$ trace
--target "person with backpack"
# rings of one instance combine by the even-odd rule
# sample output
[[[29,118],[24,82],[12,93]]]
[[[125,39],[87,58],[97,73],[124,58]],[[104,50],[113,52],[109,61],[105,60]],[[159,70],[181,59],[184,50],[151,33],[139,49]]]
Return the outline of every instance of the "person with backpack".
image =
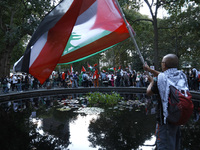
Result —
[[[87,74],[85,73],[87,72],[83,72],[82,77],[82,83],[83,87],[88,87],[88,78],[89,78]]]
[[[75,73],[73,70],[72,75],[73,78],[72,83],[72,88],[76,88],[74,87],[78,88],[78,84],[77,79],[78,81],[78,75],[77,74],[79,73]]]
[[[163,72],[159,72],[150,68],[146,63],[144,66],[144,70],[151,73],[155,76],[157,76],[157,81],[154,81],[152,77],[148,75],[149,85],[147,88],[147,95],[150,96],[154,94],[157,94],[159,98],[158,99],[157,117],[156,132],[156,144],[157,150],[180,150],[180,124],[184,124],[190,117],[193,111],[193,104],[191,100],[191,95],[189,92],[187,78],[185,74],[181,71],[177,69],[178,65],[178,57],[174,54],[168,54],[163,57],[161,65]],[[178,105],[179,103],[182,107],[182,103],[187,103],[188,109],[181,109]],[[176,109],[180,114],[173,114],[171,109]],[[181,113],[185,114],[187,116],[181,116]],[[174,102],[175,99],[179,102]],[[170,105],[173,103],[175,105]]]

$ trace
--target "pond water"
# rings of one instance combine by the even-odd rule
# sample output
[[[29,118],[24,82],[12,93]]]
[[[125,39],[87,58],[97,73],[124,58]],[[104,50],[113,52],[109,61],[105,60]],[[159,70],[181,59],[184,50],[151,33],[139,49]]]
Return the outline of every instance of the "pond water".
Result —
[[[98,106],[92,107],[87,107],[88,101],[82,95],[76,94],[78,95],[64,95],[49,97],[32,98],[24,100],[18,100],[0,104],[0,144],[2,150],[150,150],[155,149],[155,138],[154,134],[155,130],[155,109],[156,101],[145,97],[144,95],[135,94],[129,95],[121,95],[125,98],[118,105],[111,107],[103,108]],[[181,126],[182,134],[182,149],[188,150],[195,149],[200,149],[200,134],[199,121],[195,120],[192,118],[188,124]]]

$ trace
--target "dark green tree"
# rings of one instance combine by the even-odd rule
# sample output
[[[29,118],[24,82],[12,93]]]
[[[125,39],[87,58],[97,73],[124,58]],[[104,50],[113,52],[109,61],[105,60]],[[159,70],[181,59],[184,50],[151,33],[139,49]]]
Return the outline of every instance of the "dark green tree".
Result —
[[[199,61],[199,39],[200,32],[199,31],[199,8],[197,4],[193,3],[191,3],[185,10],[185,11],[178,14],[174,13],[168,18],[166,18],[159,22],[159,38],[160,36],[159,43],[160,55],[164,55],[167,53],[175,53],[180,59],[180,68],[186,66],[184,65],[190,64],[194,67],[198,68],[200,62]]]
[[[140,0],[136,0],[134,1],[129,2],[125,1],[121,2],[121,4],[123,4],[124,11],[127,11],[124,9],[130,8],[128,9],[133,9],[135,8],[131,6],[136,6],[133,4],[138,4],[136,8],[137,11],[139,6],[141,6],[141,2],[143,5],[143,3],[148,6],[151,17],[151,19],[137,19],[133,22],[138,21],[148,21],[152,22],[153,28],[153,32],[154,34],[153,39],[154,49],[153,53],[154,59],[153,57],[153,62],[156,68],[157,69],[158,69],[160,57],[163,57],[158,53],[160,52],[159,43],[159,21],[157,15],[158,17],[158,9],[162,7],[166,9],[170,15],[176,15],[176,16],[182,13],[182,7],[188,4],[190,3],[188,2],[195,2],[191,0],[184,1],[186,0],[175,1],[173,0],[155,0],[157,1],[151,0],[143,0],[145,1]],[[196,4],[198,4],[200,3],[196,0],[195,0]]]
[[[182,13],[178,16],[179,22],[178,22],[180,25],[181,41],[177,42],[180,44],[180,48],[179,52],[182,57],[180,57],[182,61],[187,60],[185,61],[191,62],[192,67],[198,68],[199,70],[200,62],[199,58],[200,56],[200,41],[199,43],[200,37],[200,21],[199,23],[200,18],[199,14],[200,14],[199,4],[197,5],[191,4],[186,11]]]
[[[38,25],[41,20],[45,15],[52,7],[51,3],[54,1],[50,0],[41,1],[35,0],[15,0],[17,1],[9,0],[2,0],[4,1],[0,1],[0,67],[1,77],[8,75],[9,75],[11,66],[11,62],[13,65],[13,62],[17,61],[20,57],[19,56],[22,56],[26,43],[25,43],[28,38],[28,36],[32,35],[35,29]],[[17,56],[18,57],[11,57],[13,56]],[[14,54],[12,53],[15,52]]]

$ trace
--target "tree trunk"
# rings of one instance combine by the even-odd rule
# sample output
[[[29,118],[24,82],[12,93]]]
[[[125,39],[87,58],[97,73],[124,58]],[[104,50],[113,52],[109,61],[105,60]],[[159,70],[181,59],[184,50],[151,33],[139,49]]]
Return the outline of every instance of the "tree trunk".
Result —
[[[0,61],[0,73],[1,71],[0,77],[10,76],[10,62],[12,49],[10,48],[6,48],[8,49],[4,50],[1,56]]]
[[[115,54],[115,50],[113,48],[112,53],[113,51],[113,62],[112,66],[115,67],[115,58],[116,58]]]

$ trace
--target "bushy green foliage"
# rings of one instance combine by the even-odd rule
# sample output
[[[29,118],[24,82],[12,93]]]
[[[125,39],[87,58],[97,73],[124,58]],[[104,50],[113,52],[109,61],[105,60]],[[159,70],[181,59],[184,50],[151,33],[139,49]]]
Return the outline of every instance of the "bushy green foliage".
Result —
[[[89,103],[92,106],[98,104],[102,104],[106,106],[113,106],[117,104],[120,99],[121,101],[122,97],[121,98],[120,94],[114,92],[111,94],[96,92],[92,93],[89,93],[87,96]]]

